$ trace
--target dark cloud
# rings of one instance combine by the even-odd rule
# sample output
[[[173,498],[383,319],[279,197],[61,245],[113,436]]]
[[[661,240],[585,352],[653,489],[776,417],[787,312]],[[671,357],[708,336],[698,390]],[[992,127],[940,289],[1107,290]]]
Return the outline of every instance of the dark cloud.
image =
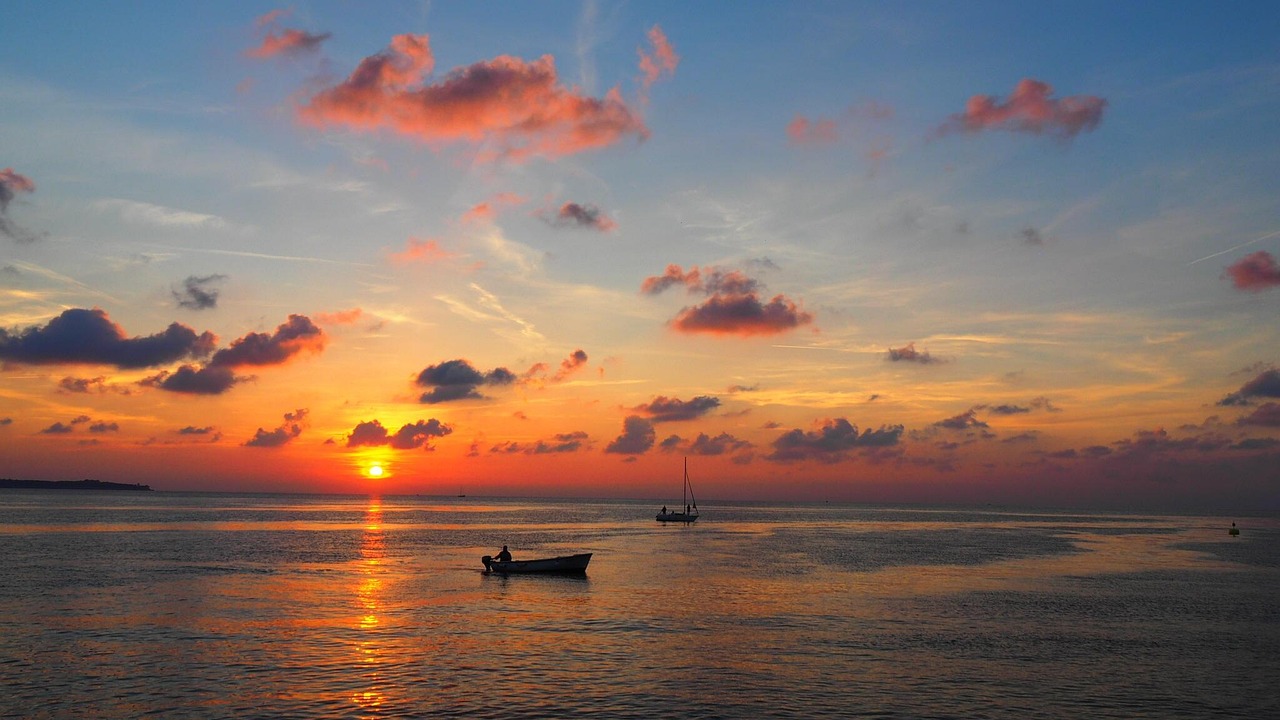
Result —
[[[1280,398],[1280,370],[1270,368],[1261,372],[1251,380],[1245,383],[1239,390],[1224,397],[1218,404],[1222,406],[1249,405],[1254,398]]]
[[[167,391],[190,394],[216,395],[227,391],[238,383],[248,379],[246,376],[236,376],[231,368],[213,366],[201,367],[183,365],[173,372],[165,371],[141,381],[144,386],[157,387]]]
[[[69,376],[62,378],[59,382],[59,387],[63,392],[72,393],[85,393],[96,392],[100,393],[105,392],[105,376],[100,376],[93,378],[74,378]]]
[[[16,172],[11,168],[0,169],[0,234],[20,242],[30,242],[36,240],[37,236],[12,222],[8,214],[9,205],[19,193],[31,193],[35,191],[35,184],[27,177]]]
[[[990,413],[998,415],[1011,415],[1027,413],[1031,412],[1031,408],[1014,405],[1002,404],[988,407],[987,409]]]
[[[258,428],[253,438],[243,444],[248,447],[256,447],[269,448],[283,446],[298,436],[302,433],[305,419],[310,412],[306,409],[299,409],[293,412],[284,414],[284,423],[273,430],[267,431],[262,428]]]
[[[1262,450],[1271,450],[1280,447],[1280,439],[1272,438],[1246,438],[1230,446],[1230,449],[1247,451]]]
[[[1271,402],[1267,402],[1248,415],[1239,419],[1238,423],[1242,425],[1254,425],[1266,427],[1280,427],[1280,403]]]
[[[1274,257],[1265,251],[1258,251],[1247,256],[1226,268],[1226,274],[1230,276],[1234,286],[1238,289],[1255,292],[1274,287],[1280,286],[1280,266]]]
[[[660,396],[648,403],[633,408],[638,412],[649,417],[653,423],[689,420],[705,415],[720,406],[720,399],[710,396],[699,396],[687,401]]]
[[[40,431],[43,434],[64,434],[73,432],[74,428],[73,425],[65,424],[61,422],[55,422],[54,424]]]
[[[142,381],[142,385],[158,387],[168,391],[192,394],[221,394],[241,382],[248,380],[253,376],[239,376],[235,374],[235,368],[285,364],[303,352],[319,352],[324,348],[327,338],[322,330],[305,316],[293,314],[271,334],[253,332],[236,340],[227,348],[217,351],[204,367],[185,365],[172,372],[166,371]]]
[[[419,386],[431,389],[420,396],[419,401],[426,404],[431,404],[468,399],[480,399],[484,397],[477,389],[482,385],[508,385],[514,383],[517,379],[514,373],[502,366],[483,374],[464,359],[456,359],[429,366],[420,372],[414,382]]]
[[[858,428],[844,418],[824,419],[818,429],[807,432],[797,428],[784,433],[773,442],[774,452],[765,458],[777,462],[788,462],[815,460],[826,463],[846,461],[854,450],[888,447],[899,443],[903,430],[902,425],[884,426],[877,430],[867,430],[859,434]]]
[[[125,368],[151,367],[187,358],[199,358],[209,355],[218,339],[208,331],[198,335],[190,328],[174,322],[164,332],[146,337],[127,338],[122,328],[110,320],[104,310],[94,309],[68,309],[45,326],[12,333],[0,328],[0,359],[23,364],[105,364]]]
[[[190,276],[183,281],[183,288],[181,292],[177,290],[170,291],[180,307],[196,310],[211,309],[216,307],[219,294],[218,290],[209,286],[228,277],[220,274],[205,276]]]
[[[212,426],[199,427],[191,426],[187,426],[175,431],[181,435],[205,435],[214,434],[217,430]]]
[[[648,420],[637,415],[625,417],[623,433],[619,436],[606,447],[605,452],[618,454],[633,455],[643,454],[653,446],[656,440],[656,434],[652,423]]]
[[[215,353],[210,361],[209,366],[224,367],[264,366],[284,364],[300,353],[306,351],[317,352],[323,349],[327,338],[322,330],[304,315],[290,314],[286,322],[278,326],[274,334],[251,333],[233,342],[231,346]]]
[[[430,439],[444,437],[454,432],[452,427],[433,418],[427,421],[420,421],[403,425],[395,434],[389,434],[378,420],[358,423],[347,439],[347,447],[372,446],[389,446],[394,449],[415,449],[421,447],[431,451]]]
[[[663,275],[646,278],[641,285],[641,294],[657,295],[672,287],[682,286],[690,293],[706,294],[709,298],[701,304],[684,308],[672,321],[671,326],[680,332],[746,336],[778,334],[812,322],[813,316],[799,308],[796,303],[782,295],[777,295],[767,302],[762,302],[759,293],[761,286],[757,280],[737,270],[728,271],[714,268],[701,270],[695,265],[687,272],[675,264],[668,266]]]
[[[989,425],[976,417],[977,408],[971,408],[966,412],[937,422],[933,424],[936,427],[955,430],[966,430],[974,428],[985,428]]]
[[[561,206],[548,222],[554,226],[592,229],[603,232],[609,232],[617,228],[617,223],[609,217],[605,216],[599,208],[593,205],[582,205],[572,201]]]
[[[119,432],[119,427],[118,423],[112,422],[100,422],[89,425],[88,431],[92,433]]]
[[[681,449],[690,454],[708,456],[717,456],[751,449],[754,445],[748,441],[737,438],[731,434],[725,433],[713,437],[701,432],[697,437]]]
[[[506,442],[494,446],[490,449],[490,453],[497,454],[521,454],[532,455],[576,452],[589,447],[589,436],[584,430],[567,433],[560,433],[547,440],[540,440],[535,443]]]
[[[13,424],[13,419],[10,417],[4,417],[0,419],[0,426],[7,426]]]
[[[888,360],[892,362],[915,362],[921,364],[931,364],[943,362],[926,351],[917,351],[914,346],[914,343],[909,343],[907,346],[895,349],[891,347],[888,351]]]
[[[1027,227],[1018,232],[1018,237],[1022,240],[1024,244],[1037,246],[1044,245],[1045,239],[1039,230],[1031,227]]]

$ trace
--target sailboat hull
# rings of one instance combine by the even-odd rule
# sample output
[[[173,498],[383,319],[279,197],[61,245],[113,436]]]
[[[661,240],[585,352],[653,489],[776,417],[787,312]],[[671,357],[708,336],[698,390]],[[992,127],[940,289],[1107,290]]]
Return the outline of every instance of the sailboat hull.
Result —
[[[676,513],[658,513],[655,519],[660,522],[679,522],[688,523],[696,521],[700,517],[696,514]]]

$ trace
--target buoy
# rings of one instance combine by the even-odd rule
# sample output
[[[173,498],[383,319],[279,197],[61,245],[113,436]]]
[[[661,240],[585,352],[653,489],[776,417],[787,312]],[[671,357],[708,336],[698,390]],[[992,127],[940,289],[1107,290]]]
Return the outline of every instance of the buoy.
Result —
[[[1231,527],[1229,531],[1229,535],[1234,536],[1239,536],[1240,532],[1233,521]]]

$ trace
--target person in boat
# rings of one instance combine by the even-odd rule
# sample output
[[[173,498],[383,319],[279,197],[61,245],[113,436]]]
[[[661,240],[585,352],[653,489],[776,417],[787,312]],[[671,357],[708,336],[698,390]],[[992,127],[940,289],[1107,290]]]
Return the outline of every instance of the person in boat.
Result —
[[[689,505],[686,505],[686,509],[685,514],[688,515],[690,514],[691,509]]]
[[[508,549],[508,548],[505,544],[497,555],[495,559],[500,562],[509,562],[512,560],[512,556]]]
[[[661,510],[661,514],[663,514],[664,515],[668,513],[667,509],[668,508],[664,505]]]

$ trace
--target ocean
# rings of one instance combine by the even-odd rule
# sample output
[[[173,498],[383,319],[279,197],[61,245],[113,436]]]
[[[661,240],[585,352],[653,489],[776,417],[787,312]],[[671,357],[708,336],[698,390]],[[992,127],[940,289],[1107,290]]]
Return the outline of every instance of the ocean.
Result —
[[[659,525],[654,503],[630,501],[0,490],[0,718],[1244,718],[1280,718],[1280,523],[1279,519],[1019,510],[818,505],[706,504],[693,525]],[[485,575],[480,559],[507,544],[517,559],[594,552],[584,577]]]

